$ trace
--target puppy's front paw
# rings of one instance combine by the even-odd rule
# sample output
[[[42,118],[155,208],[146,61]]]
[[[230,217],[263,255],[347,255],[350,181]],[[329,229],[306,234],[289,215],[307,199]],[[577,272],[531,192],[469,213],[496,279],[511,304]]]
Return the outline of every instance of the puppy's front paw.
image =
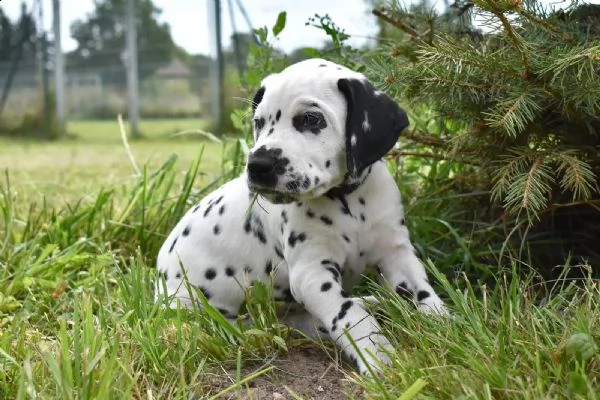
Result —
[[[422,312],[428,314],[435,314],[443,316],[448,316],[449,312],[441,299],[435,294],[435,293],[425,299],[420,300],[417,305],[418,309]]]
[[[354,346],[348,348],[346,352],[349,358],[355,365],[359,372],[363,375],[369,376],[380,372],[384,366],[392,364],[389,355],[393,350],[391,345],[385,336],[379,333],[374,333],[369,336],[356,341]]]

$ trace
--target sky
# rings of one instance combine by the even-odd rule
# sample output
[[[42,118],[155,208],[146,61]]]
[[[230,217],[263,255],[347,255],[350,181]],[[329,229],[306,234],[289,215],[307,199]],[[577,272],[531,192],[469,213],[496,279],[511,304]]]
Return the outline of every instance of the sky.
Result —
[[[321,15],[328,14],[334,22],[352,36],[350,44],[363,45],[373,38],[376,32],[375,20],[364,0],[221,0],[224,45],[229,46],[229,37],[233,31],[229,13],[229,2],[233,5],[237,31],[248,31],[248,26],[236,5],[239,2],[243,4],[254,27],[266,26],[272,27],[280,11],[287,10],[287,24],[275,45],[287,52],[300,47],[319,46],[326,40],[325,34],[316,28],[304,25],[308,19],[316,13]],[[170,24],[173,40],[190,53],[211,54],[211,49],[208,25],[208,0],[153,0],[162,11],[161,20]],[[69,29],[72,22],[85,16],[94,10],[94,0],[62,0],[62,34],[64,52],[75,49],[76,42],[70,38]],[[17,19],[20,13],[20,0],[0,0],[0,6],[11,19]],[[52,28],[52,0],[42,0],[44,8],[44,21],[46,30]],[[568,0],[543,0],[544,3],[558,7],[569,5]],[[430,0],[430,4],[441,6],[444,0]],[[36,0],[25,0],[29,10]],[[592,0],[587,2],[600,4],[600,0]]]

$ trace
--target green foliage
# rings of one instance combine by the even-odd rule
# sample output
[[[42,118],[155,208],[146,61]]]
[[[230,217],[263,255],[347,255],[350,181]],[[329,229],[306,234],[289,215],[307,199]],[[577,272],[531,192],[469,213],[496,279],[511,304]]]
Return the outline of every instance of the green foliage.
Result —
[[[596,208],[600,197],[600,160],[597,155],[600,105],[600,33],[594,28],[600,21],[599,6],[574,4],[567,11],[549,12],[537,1],[512,1],[478,0],[458,11],[461,16],[475,14],[485,21],[486,32],[482,32],[457,19],[455,11],[438,16],[432,12],[408,12],[398,7],[397,2],[389,2],[374,11],[384,23],[399,33],[389,42],[382,36],[383,48],[367,73],[390,93],[395,95],[415,110],[432,109],[431,124],[417,126],[405,136],[422,152],[460,166],[460,171],[446,178],[462,193],[489,192],[475,203],[487,221],[508,236],[508,247],[525,243],[535,264],[546,264],[547,269],[563,263],[570,254],[578,260],[591,258],[600,263],[600,254],[593,247],[591,239],[576,239],[567,232],[589,232],[597,237],[600,218]],[[472,214],[473,201],[465,203],[465,220]],[[491,244],[488,229],[480,242]]]
[[[74,22],[71,26],[71,35],[77,43],[77,48],[66,56],[69,64],[78,67],[95,67],[107,65],[122,65],[121,51],[125,46],[125,32],[124,28],[126,2],[122,0],[101,0],[94,2],[95,6],[94,11],[85,17]],[[137,5],[139,65],[151,65],[156,67],[168,63],[178,50],[171,37],[170,30],[168,24],[159,22],[160,11],[151,0],[138,0]],[[114,76],[115,72],[111,71],[106,77],[113,83],[124,82],[126,73],[121,73],[116,81]],[[141,69],[141,79],[146,74],[154,71]]]

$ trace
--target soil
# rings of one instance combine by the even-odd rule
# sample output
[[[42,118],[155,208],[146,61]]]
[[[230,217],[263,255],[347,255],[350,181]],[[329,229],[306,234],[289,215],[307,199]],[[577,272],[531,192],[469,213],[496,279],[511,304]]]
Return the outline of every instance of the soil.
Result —
[[[264,374],[249,382],[241,389],[231,391],[220,398],[224,400],[242,399],[247,400],[289,400],[298,398],[320,400],[342,400],[351,397],[359,397],[360,390],[352,382],[348,371],[352,371],[352,367],[345,366],[343,371],[339,364],[320,347],[309,344],[294,347],[286,354],[279,356],[268,364],[274,367],[269,373]],[[223,375],[212,379],[212,392],[216,393],[232,385],[235,380],[235,371],[224,371]],[[265,365],[249,365],[242,369],[242,377],[247,376],[258,370],[264,369]]]

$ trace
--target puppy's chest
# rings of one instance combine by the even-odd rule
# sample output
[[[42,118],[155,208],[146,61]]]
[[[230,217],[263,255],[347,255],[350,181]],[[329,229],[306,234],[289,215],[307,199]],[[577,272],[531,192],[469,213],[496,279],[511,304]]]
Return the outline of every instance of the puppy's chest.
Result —
[[[298,202],[280,207],[281,211],[275,221],[277,231],[280,235],[284,246],[295,247],[299,244],[305,244],[309,247],[311,243],[330,244],[337,247],[342,246],[346,257],[346,267],[359,270],[364,269],[366,256],[373,244],[374,237],[372,220],[373,216],[366,204],[366,200],[362,197],[357,195],[332,198],[321,198],[307,202]]]

